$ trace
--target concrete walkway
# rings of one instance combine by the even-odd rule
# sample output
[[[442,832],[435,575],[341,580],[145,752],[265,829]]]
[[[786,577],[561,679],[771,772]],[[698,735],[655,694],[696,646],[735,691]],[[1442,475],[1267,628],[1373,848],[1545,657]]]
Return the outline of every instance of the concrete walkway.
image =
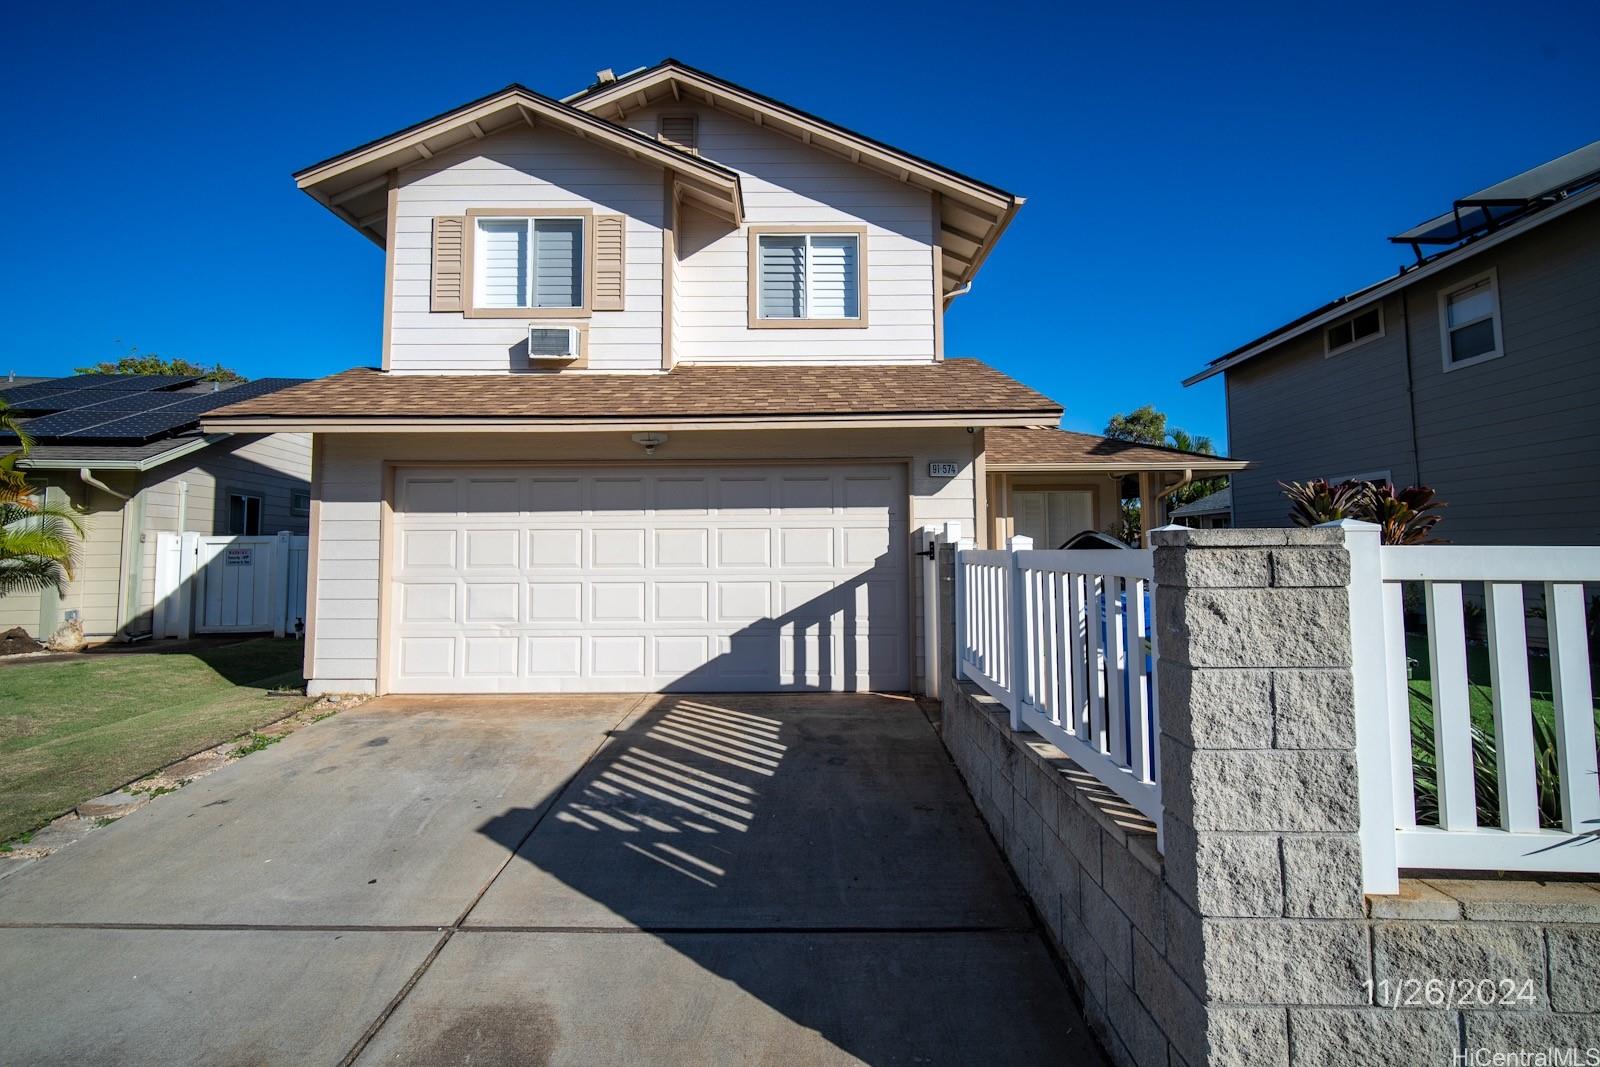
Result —
[[[36,1064],[339,1063],[598,1064],[1100,1064],[1060,976],[932,728],[913,701],[882,696],[778,696],[386,698],[320,723],[154,804],[0,883],[0,1061]]]

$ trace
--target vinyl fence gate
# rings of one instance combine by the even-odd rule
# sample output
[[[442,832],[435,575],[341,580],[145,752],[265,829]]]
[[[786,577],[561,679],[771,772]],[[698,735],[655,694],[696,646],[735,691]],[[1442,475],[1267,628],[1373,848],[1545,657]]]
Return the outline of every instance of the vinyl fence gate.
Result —
[[[270,633],[277,637],[301,631],[306,614],[308,537],[284,532],[268,536],[210,536],[191,533],[161,533],[157,535],[154,570],[154,632],[156,637],[188,638],[192,634]]]

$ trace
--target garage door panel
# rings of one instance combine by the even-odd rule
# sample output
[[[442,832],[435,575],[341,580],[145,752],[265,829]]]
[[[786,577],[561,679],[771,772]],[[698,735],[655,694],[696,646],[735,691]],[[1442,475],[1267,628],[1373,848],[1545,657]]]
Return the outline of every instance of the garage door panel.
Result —
[[[465,586],[465,608],[462,621],[469,625],[516,623],[520,621],[519,604],[521,597],[521,583],[490,583],[472,582]]]
[[[486,571],[521,571],[520,535],[518,529],[509,528],[505,529],[468,529],[465,533],[465,560],[464,567],[467,573]]]
[[[528,587],[529,621],[535,623],[578,623],[582,622],[583,586],[581,582],[542,582],[532,581]]]
[[[770,566],[772,555],[771,546],[773,532],[765,527],[751,528],[724,528],[717,531],[718,554],[717,565],[721,568],[762,567]]]
[[[709,565],[708,550],[710,531],[704,527],[677,529],[656,529],[655,534],[655,566],[664,568],[679,567],[697,569],[704,569]]]
[[[596,569],[641,568],[645,566],[645,554],[646,532],[643,528],[631,529],[600,529],[591,531],[591,566]]]
[[[459,498],[461,479],[451,475],[410,475],[401,477],[397,495],[397,507],[409,515],[446,514],[455,515],[461,512]]]
[[[452,571],[459,565],[456,553],[457,533],[453,530],[416,529],[402,531],[400,538],[400,563],[407,571],[431,568]]]
[[[546,518],[581,517],[583,510],[583,481],[577,476],[561,477],[529,477],[526,511]]]
[[[528,532],[528,565],[531,570],[578,569],[583,565],[582,551],[583,531],[576,529],[533,529]]]
[[[397,502],[414,502],[415,513],[396,508],[397,551],[389,687],[398,691],[427,692],[840,689],[904,689],[910,684],[904,472],[896,468],[835,465],[760,471],[742,468],[520,469],[397,471]]]

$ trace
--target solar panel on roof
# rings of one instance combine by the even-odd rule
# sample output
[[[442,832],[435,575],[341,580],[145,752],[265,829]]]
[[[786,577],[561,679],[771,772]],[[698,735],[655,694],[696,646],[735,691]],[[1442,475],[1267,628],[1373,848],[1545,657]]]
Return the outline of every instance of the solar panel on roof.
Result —
[[[113,413],[100,413],[90,410],[56,412],[26,421],[23,428],[38,441],[74,435],[83,430],[124,416]]]
[[[121,418],[80,429],[67,435],[74,440],[110,440],[143,441],[194,425],[198,420],[198,414],[161,410]]]
[[[85,376],[67,378],[56,378],[0,390],[0,396],[13,405],[21,401],[30,400],[71,392],[75,389],[92,387],[96,383]]]
[[[1520,204],[1565,190],[1577,184],[1600,179],[1600,140],[1460,199],[1460,204]]]
[[[1455,212],[1446,213],[1390,238],[1395,243],[1452,244],[1516,212],[1516,208],[1504,206],[1466,208],[1460,211],[1459,218]]]

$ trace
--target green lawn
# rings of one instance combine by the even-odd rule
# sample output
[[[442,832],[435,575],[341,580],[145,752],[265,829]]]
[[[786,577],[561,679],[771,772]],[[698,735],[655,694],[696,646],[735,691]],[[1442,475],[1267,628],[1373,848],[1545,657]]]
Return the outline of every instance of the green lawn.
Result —
[[[270,689],[301,685],[302,644],[293,640],[256,639],[222,647],[165,653],[152,651],[84,656],[68,661],[17,664],[0,669],[0,843],[32,829],[88,800],[201,750],[293,713],[303,701],[267,695]]]
[[[1498,773],[1496,766],[1492,679],[1487,648],[1473,644],[1467,648],[1469,711],[1473,725],[1472,741],[1476,798],[1480,825],[1499,824]],[[1407,634],[1407,654],[1416,661],[1409,684],[1409,694],[1418,819],[1425,824],[1437,824],[1437,783],[1434,769],[1433,694],[1426,635]],[[1536,770],[1542,825],[1559,825],[1559,782],[1549,661],[1546,657],[1529,656],[1529,689],[1534,731]],[[1596,707],[1596,721],[1600,730],[1600,704]],[[1591,677],[1597,665],[1591,662]]]

